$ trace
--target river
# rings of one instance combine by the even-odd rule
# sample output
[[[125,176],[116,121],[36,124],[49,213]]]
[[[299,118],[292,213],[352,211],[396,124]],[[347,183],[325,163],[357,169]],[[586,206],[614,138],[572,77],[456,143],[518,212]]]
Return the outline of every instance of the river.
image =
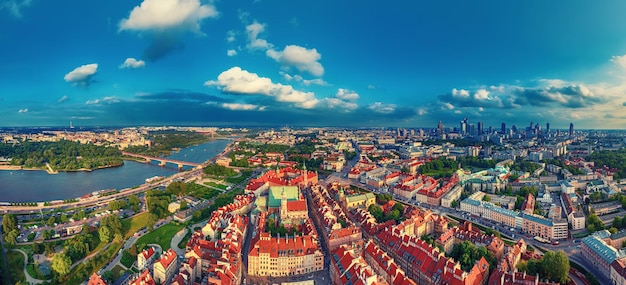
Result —
[[[155,176],[168,176],[178,172],[177,166],[170,164],[162,167],[155,163],[148,164],[131,161],[125,161],[124,166],[96,170],[91,172],[61,172],[53,176],[43,171],[0,171],[0,201],[5,202],[49,201],[76,198],[95,191],[114,188],[118,190],[135,186],[145,183],[145,179]],[[168,158],[183,161],[201,163],[215,156],[224,150],[230,141],[228,140],[221,139],[186,148],[171,154]]]

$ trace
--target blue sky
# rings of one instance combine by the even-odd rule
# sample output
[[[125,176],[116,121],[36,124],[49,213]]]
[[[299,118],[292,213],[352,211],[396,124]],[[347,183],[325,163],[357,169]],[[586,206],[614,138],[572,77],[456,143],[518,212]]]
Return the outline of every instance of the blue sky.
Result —
[[[502,122],[524,126],[532,122],[551,123],[552,128],[566,128],[572,121],[577,128],[624,128],[626,121],[626,32],[626,2],[615,0],[600,4],[587,1],[400,1],[384,3],[377,1],[301,1],[243,0],[221,1],[181,0],[106,1],[56,0],[1,0],[0,9],[0,126],[51,126],[68,125],[70,120],[77,126],[136,125],[250,125],[434,127],[440,119],[448,126],[456,126],[463,117],[497,127]]]

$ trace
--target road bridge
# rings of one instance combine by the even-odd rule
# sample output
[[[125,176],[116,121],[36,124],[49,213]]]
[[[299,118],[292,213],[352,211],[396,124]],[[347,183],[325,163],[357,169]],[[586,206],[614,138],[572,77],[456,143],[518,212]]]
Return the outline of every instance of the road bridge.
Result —
[[[181,168],[182,170],[183,166],[187,166],[198,167],[202,165],[199,163],[189,162],[171,159],[160,157],[156,157],[138,154],[127,152],[122,151],[121,153],[126,156],[127,156],[144,159],[146,163],[150,163],[152,161],[160,162],[159,163],[160,166],[165,166],[167,163],[176,164],[180,170]]]

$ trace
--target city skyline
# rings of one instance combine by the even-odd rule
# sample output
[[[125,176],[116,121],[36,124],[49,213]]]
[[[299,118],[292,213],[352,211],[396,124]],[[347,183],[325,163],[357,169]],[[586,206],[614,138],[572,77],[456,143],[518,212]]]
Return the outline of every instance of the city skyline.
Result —
[[[579,129],[623,129],[626,82],[626,21],[621,14],[626,4],[615,0],[600,6],[585,2],[549,2],[501,3],[497,1],[482,3],[407,3],[402,6],[321,2],[276,4],[268,1],[222,2],[191,0],[149,0],[118,3],[81,3],[68,0],[56,1],[9,0],[0,5],[1,78],[0,97],[0,127],[25,126],[82,126],[175,125],[270,125],[376,127],[435,127],[441,119],[444,125],[454,127],[465,117],[484,128],[500,129],[500,124],[525,126],[530,122],[550,122],[552,129],[567,129],[571,122]]]

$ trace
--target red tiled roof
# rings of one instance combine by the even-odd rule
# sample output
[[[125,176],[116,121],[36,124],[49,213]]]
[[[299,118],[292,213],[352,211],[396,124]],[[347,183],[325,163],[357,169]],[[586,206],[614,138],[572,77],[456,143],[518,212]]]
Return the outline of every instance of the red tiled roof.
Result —
[[[287,204],[287,210],[290,211],[306,211],[307,209],[307,205],[305,200],[297,200],[295,201],[288,201]]]

